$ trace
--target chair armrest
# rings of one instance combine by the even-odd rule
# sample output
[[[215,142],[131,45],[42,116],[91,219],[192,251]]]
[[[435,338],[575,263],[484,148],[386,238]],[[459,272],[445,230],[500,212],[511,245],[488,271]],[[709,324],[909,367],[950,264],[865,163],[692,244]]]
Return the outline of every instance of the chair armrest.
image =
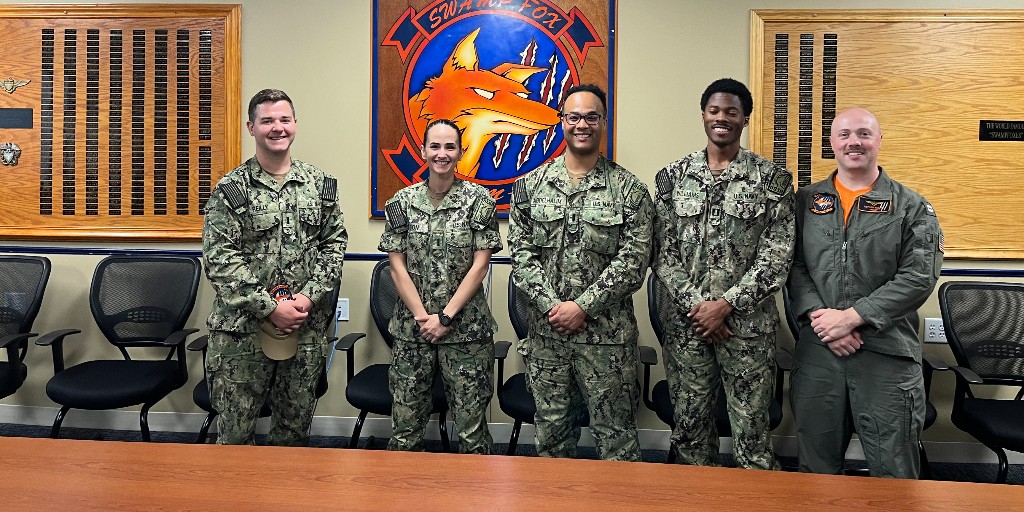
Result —
[[[203,335],[186,346],[189,351],[202,351],[207,348],[208,344],[209,335]]]
[[[658,357],[657,352],[653,347],[641,345],[639,348],[640,362],[646,366],[650,366],[657,365],[658,361]]]
[[[340,338],[338,342],[335,347],[335,350],[346,351],[350,351],[353,347],[356,341],[365,337],[367,335],[364,333],[356,332],[347,334]]]
[[[930,366],[932,370],[941,371],[945,371],[950,370],[950,366],[941,358],[936,356],[925,354],[922,359]]]
[[[494,343],[494,356],[496,360],[503,361],[507,358],[512,343],[508,341],[498,341]]]
[[[792,353],[789,349],[781,347],[777,347],[775,357],[776,364],[780,370],[788,372],[792,371],[794,364],[794,357]]]
[[[962,380],[964,382],[968,384],[982,384],[984,383],[983,379],[974,372],[968,368],[954,365],[947,368],[952,371],[953,371],[956,376],[958,381]]]
[[[172,333],[164,340],[156,342],[159,345],[173,347],[184,343],[189,335],[200,331],[196,328],[186,328]]]
[[[41,346],[49,346],[55,343],[60,344],[66,336],[79,333],[81,332],[81,330],[75,329],[63,329],[46,333],[35,341],[35,344]]]
[[[0,337],[0,348],[6,348],[10,346],[14,346],[21,342],[26,340],[31,337],[37,336],[37,333],[18,333]]]

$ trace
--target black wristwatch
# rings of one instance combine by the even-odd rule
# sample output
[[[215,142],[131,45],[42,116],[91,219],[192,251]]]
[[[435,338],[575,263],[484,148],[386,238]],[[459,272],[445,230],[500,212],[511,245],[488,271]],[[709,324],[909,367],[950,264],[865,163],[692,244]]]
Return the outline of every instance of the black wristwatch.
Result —
[[[442,311],[441,310],[438,314],[439,321],[442,326],[449,327],[451,326],[453,319]]]

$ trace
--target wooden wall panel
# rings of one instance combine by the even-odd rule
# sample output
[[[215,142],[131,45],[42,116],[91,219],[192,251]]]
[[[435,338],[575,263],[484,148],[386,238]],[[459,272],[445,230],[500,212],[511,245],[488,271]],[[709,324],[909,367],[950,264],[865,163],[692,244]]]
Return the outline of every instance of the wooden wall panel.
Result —
[[[239,162],[240,148],[240,5],[140,5],[71,6],[19,5],[0,6],[0,37],[4,58],[0,60],[0,81],[10,84],[29,82],[11,91],[0,90],[0,144],[12,142],[22,149],[18,164],[0,166],[5,179],[0,195],[6,207],[0,211],[0,239],[198,240],[201,236],[203,208],[216,181]],[[31,127],[5,121],[3,116],[19,112],[31,111]]]
[[[1018,206],[1024,203],[1024,140],[980,141],[979,125],[982,120],[1024,121],[1024,18],[1024,11],[818,11],[756,10],[751,17],[751,88],[755,98],[755,110],[751,120],[750,148],[785,164],[797,177],[798,184],[824,179],[836,166],[828,144],[828,126],[835,112],[854,105],[868,108],[878,116],[884,134],[879,164],[898,180],[923,194],[935,207],[945,233],[947,258],[1024,258],[1024,223]]]

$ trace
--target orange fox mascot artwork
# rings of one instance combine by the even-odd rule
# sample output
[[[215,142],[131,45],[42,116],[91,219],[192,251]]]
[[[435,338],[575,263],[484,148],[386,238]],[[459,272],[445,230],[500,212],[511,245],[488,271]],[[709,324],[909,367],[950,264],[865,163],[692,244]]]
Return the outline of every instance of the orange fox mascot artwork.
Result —
[[[528,99],[530,92],[523,84],[531,75],[547,69],[513,63],[503,63],[490,70],[480,69],[475,41],[480,29],[478,28],[459,42],[444,66],[440,75],[427,81],[423,89],[409,100],[409,107],[416,134],[422,134],[425,127],[433,119],[446,118],[455,122],[463,132],[464,153],[455,171],[467,177],[475,177],[479,168],[479,159],[488,141],[500,134],[530,135],[552,127],[560,122],[557,111],[542,103]]]

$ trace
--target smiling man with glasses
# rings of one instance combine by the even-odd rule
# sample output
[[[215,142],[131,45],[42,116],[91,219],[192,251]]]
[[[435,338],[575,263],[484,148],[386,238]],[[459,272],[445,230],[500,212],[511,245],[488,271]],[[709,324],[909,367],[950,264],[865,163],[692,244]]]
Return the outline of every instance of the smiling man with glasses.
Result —
[[[579,85],[567,90],[560,116],[567,146],[565,154],[515,181],[510,215],[509,242],[513,263],[512,280],[529,298],[529,338],[518,345],[527,367],[528,383],[536,401],[536,446],[540,456],[575,457],[584,405],[589,416],[599,458],[640,461],[635,415],[638,404],[636,377],[638,334],[632,295],[642,284],[650,258],[652,231],[653,206],[647,187],[631,173],[599,154],[607,119],[605,92],[593,85]]]

